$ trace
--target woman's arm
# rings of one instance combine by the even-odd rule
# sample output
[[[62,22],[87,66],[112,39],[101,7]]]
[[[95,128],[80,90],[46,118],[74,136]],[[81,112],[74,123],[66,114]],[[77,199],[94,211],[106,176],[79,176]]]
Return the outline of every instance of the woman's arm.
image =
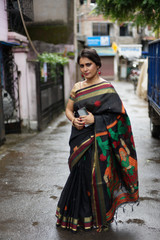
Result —
[[[80,119],[82,118],[75,118],[74,115],[74,106],[73,108],[74,104],[74,101],[70,99],[69,99],[67,104],[65,113],[66,113],[67,118],[71,121],[73,126],[77,128],[79,130],[83,129],[85,123],[83,123],[85,122]]]

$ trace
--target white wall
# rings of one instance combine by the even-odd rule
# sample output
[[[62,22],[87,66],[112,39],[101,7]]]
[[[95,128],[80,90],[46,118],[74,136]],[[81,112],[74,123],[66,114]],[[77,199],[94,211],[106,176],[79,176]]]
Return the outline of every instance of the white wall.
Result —
[[[28,96],[28,106],[29,106],[28,110],[29,114],[28,119],[29,117],[29,128],[35,130],[36,130],[38,126],[37,115],[37,98],[36,81],[36,77],[35,64],[31,62],[27,62],[27,78]]]
[[[68,64],[64,66],[64,94],[65,106],[68,101],[70,94],[70,92],[74,85],[76,81],[75,75],[76,73],[76,64],[74,60],[70,59]]]
[[[24,126],[27,129],[37,130],[37,108],[36,87],[36,77],[35,75],[34,64],[27,62],[27,57],[28,51],[24,49],[17,49],[15,50],[14,51],[14,60],[18,67],[18,71],[22,72],[21,73],[19,81],[19,90],[20,110],[20,114],[22,121],[22,130]]]
[[[34,21],[37,22],[53,21],[60,20],[65,22],[66,24],[67,22],[67,0],[35,0],[33,1],[34,17]]]
[[[6,9],[5,11],[6,5],[5,0],[0,0],[0,41],[7,41],[8,39],[8,35],[7,37],[8,31],[8,27],[7,14]]]
[[[37,107],[36,88],[36,78],[35,73],[34,64],[27,62],[27,51],[18,51],[18,50],[14,52],[14,57],[15,61],[18,66],[18,70],[22,73],[21,74],[19,81],[19,89],[20,109],[20,114],[22,121],[22,127],[26,127],[28,129],[37,130]]]

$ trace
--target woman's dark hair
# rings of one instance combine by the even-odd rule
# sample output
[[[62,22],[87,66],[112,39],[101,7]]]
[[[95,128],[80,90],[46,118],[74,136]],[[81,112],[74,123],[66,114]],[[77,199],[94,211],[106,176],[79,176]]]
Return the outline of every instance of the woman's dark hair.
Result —
[[[80,60],[80,58],[87,58],[94,62],[97,66],[99,66],[100,69],[101,65],[101,60],[95,49],[86,48],[82,50],[77,59],[77,63],[79,64]]]

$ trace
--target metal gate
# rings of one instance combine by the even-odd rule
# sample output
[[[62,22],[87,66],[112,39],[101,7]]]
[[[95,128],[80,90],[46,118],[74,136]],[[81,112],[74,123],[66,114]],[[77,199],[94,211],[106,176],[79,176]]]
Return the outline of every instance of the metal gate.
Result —
[[[14,61],[14,58],[12,52],[12,48],[8,46],[4,46],[2,54],[3,58],[3,64],[2,87],[3,111],[4,115],[5,131],[7,133],[20,133],[21,131],[21,123],[20,113],[19,92],[19,79],[20,73],[16,64]]]
[[[2,70],[3,72],[2,65],[2,48],[0,44],[0,145],[2,145],[5,139],[5,130],[4,125],[3,110],[2,95],[2,84],[1,86],[2,78]]]
[[[36,66],[37,89],[37,100],[38,122],[38,130],[41,130],[45,128],[48,124],[48,123],[52,121],[55,116],[58,116],[59,113],[64,110],[64,84],[63,77],[64,73],[63,66],[59,64],[56,65],[44,63],[44,64],[37,63]]]
[[[2,92],[1,83],[0,85],[0,147],[2,145],[5,140],[5,130],[4,126],[3,111],[2,96]]]

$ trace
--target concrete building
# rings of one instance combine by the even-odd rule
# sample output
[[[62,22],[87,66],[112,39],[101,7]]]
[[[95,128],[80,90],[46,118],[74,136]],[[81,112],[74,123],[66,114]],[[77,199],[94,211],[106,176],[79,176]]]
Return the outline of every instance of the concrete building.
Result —
[[[57,115],[58,109],[63,110],[71,88],[75,81],[75,62],[73,57],[69,59],[69,64],[60,70],[64,73],[64,78],[61,77],[56,79],[55,84],[47,82],[45,86],[41,87],[41,71],[40,67],[35,60],[37,56],[31,50],[31,45],[35,43],[31,40],[37,40],[35,46],[39,53],[46,51],[49,52],[61,52],[65,54],[68,52],[74,52],[75,47],[74,20],[74,0],[70,1],[62,0],[57,1],[55,0],[40,1],[34,0],[0,0],[0,87],[0,107],[0,143],[5,138],[4,133],[20,132],[23,130],[38,130],[39,119],[43,114],[46,120],[46,124],[53,119],[53,108]],[[29,30],[30,36],[26,33],[25,28]],[[5,111],[6,109],[10,109],[10,111]],[[38,109],[40,105],[42,109]],[[58,96],[58,101],[56,96]]]
[[[32,22],[27,24],[28,29],[32,40],[38,40],[50,43],[57,44],[74,44],[74,0],[40,0],[35,0],[33,1],[33,5],[34,21]]]
[[[114,79],[123,78],[127,78],[127,68],[128,60],[142,56],[142,51],[146,51],[147,49],[148,40],[154,40],[154,35],[152,31],[148,31],[148,27],[146,28],[138,28],[130,22],[125,22],[119,25],[116,20],[114,23],[110,18],[105,18],[101,15],[95,14],[94,10],[96,1],[92,0],[87,0],[85,1],[77,1],[77,34],[77,38],[79,49],[83,47],[91,47],[95,48],[101,57],[102,61],[102,67],[101,71],[103,77],[110,80]],[[112,47],[113,42],[117,47],[117,51],[113,51]],[[143,46],[144,42],[143,39],[145,40],[145,46]],[[150,38],[147,37],[150,36]]]

